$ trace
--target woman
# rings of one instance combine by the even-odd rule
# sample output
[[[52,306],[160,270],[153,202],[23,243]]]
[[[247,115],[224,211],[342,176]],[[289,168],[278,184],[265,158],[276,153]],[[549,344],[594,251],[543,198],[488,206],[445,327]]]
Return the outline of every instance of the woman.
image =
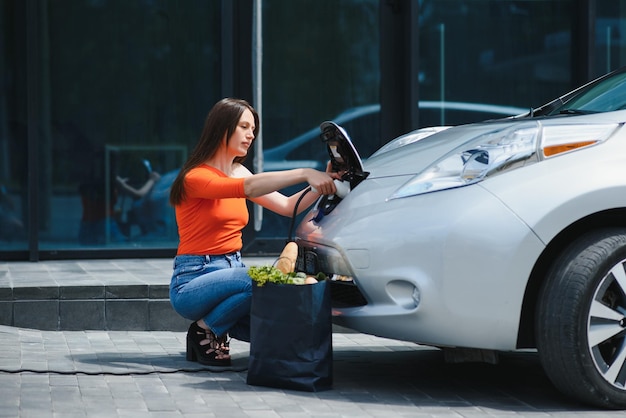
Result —
[[[246,101],[228,98],[217,103],[208,114],[199,142],[173,183],[169,202],[174,206],[180,239],[170,287],[170,302],[180,315],[193,321],[187,335],[187,359],[209,365],[226,366],[230,364],[227,335],[245,341],[249,341],[249,319],[252,283],[245,266],[241,260],[242,230],[249,220],[246,198],[283,216],[291,216],[296,202],[304,190],[289,197],[276,192],[286,187],[306,182],[317,191],[306,194],[299,205],[299,212],[308,207],[322,194],[333,194],[336,190],[333,180],[338,174],[308,169],[300,169],[252,174],[242,163],[259,130],[259,116]]]

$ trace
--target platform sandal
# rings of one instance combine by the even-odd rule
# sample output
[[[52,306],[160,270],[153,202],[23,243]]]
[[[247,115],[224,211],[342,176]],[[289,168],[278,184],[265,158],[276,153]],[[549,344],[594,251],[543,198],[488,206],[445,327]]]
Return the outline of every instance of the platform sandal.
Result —
[[[229,349],[229,344],[226,336],[221,337],[217,337],[212,331],[203,329],[195,322],[190,325],[187,335],[186,358],[189,361],[196,361],[203,365],[218,366],[231,366],[231,359],[228,353]]]

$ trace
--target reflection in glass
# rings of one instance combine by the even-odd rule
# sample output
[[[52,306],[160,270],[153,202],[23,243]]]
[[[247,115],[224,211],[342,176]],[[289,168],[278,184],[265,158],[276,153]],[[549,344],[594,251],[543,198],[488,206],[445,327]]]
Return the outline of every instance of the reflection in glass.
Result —
[[[280,0],[262,0],[263,30],[263,90],[262,123],[264,150],[264,170],[277,170],[306,167],[325,169],[328,158],[325,147],[319,138],[319,125],[326,120],[342,120],[359,150],[366,150],[372,138],[378,131],[378,111],[372,117],[371,106],[379,103],[379,0],[351,0],[338,2],[334,0],[300,0],[296,2],[287,2]],[[289,232],[290,219],[264,210],[261,230],[252,237],[244,237],[244,242],[253,243],[244,251],[269,251],[262,240],[274,240],[278,243],[274,249],[282,247]],[[287,196],[302,189],[304,184],[283,191]],[[293,18],[306,15],[306,19]]]
[[[69,2],[48,2],[46,14],[42,14],[49,36],[43,45],[42,56],[50,56],[49,61],[42,60],[42,72],[48,74],[51,87],[47,95],[42,91],[41,103],[50,111],[50,125],[45,127],[51,146],[40,149],[42,177],[49,172],[49,186],[40,189],[40,201],[45,208],[39,233],[41,249],[122,248],[176,248],[177,237],[174,213],[167,200],[172,178],[185,160],[188,149],[195,144],[207,110],[220,98],[220,17],[219,2],[181,2],[170,0],[147,2],[109,2],[82,0]]]
[[[602,74],[616,69],[624,65],[626,61],[626,20],[624,17],[626,10],[626,0],[615,0],[613,1],[599,1],[591,3],[595,6],[595,43],[596,47],[594,53],[594,76],[598,76]]]
[[[14,22],[15,9],[17,5],[15,1],[8,0],[0,2],[0,188],[0,251],[27,250],[28,236],[27,176],[28,172],[27,160],[26,99],[26,89],[20,59],[24,56],[19,52],[25,48],[17,49],[23,46],[23,39],[16,39],[15,34],[18,29]]]

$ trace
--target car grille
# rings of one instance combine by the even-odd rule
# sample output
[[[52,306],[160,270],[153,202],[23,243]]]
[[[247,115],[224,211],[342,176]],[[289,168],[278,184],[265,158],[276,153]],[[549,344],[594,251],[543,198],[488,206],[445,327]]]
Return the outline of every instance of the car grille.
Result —
[[[351,307],[355,307],[367,305],[367,302],[356,285],[352,282],[330,281],[331,287],[331,291],[332,307],[340,308]]]
[[[297,271],[316,276],[319,272],[323,272],[326,276],[331,278],[330,283],[332,306],[337,308],[356,307],[367,305],[366,300],[352,280],[334,280],[335,275],[329,272],[329,266],[325,263],[323,258],[320,258],[314,249],[312,248],[299,245],[295,269]]]

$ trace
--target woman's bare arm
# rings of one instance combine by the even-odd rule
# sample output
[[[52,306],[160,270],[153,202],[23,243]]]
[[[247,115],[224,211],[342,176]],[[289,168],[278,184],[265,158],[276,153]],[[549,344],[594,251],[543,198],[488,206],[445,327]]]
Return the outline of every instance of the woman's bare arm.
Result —
[[[330,174],[307,168],[282,171],[266,172],[256,174],[238,175],[244,170],[249,172],[244,166],[238,166],[233,173],[233,177],[245,177],[244,186],[244,192],[248,198],[254,198],[294,185],[306,182],[322,194],[331,194],[335,193],[336,189],[333,182],[333,178]]]
[[[310,191],[303,198],[298,207],[298,213],[302,212],[318,199],[321,194],[333,194],[336,189],[333,181],[334,173],[325,173],[311,169],[301,169],[253,174],[243,166],[238,166],[233,173],[233,177],[245,177],[244,185],[244,189],[250,200],[272,211],[284,216],[292,216],[294,207],[300,196],[306,189],[299,192],[291,196],[286,196],[276,190],[282,189],[297,184],[308,183],[321,192]],[[252,183],[253,190],[272,190],[269,192],[256,196],[251,196],[246,189],[246,183]],[[299,173],[299,171],[304,171],[304,173]]]

